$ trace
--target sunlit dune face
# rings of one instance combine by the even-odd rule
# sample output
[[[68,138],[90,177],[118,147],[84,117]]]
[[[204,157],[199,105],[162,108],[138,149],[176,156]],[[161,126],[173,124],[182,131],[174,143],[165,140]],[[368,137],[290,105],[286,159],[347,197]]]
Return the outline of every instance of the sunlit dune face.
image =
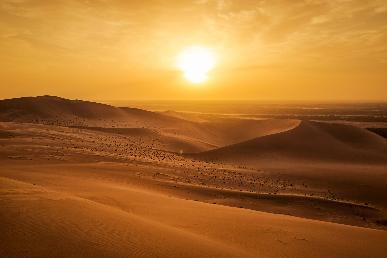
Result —
[[[208,77],[208,73],[214,68],[215,64],[215,57],[213,53],[210,49],[203,47],[196,46],[190,47],[185,49],[179,54],[177,62],[177,66],[181,69],[184,74],[185,78],[190,82],[196,84],[202,83],[202,82],[206,81]]]

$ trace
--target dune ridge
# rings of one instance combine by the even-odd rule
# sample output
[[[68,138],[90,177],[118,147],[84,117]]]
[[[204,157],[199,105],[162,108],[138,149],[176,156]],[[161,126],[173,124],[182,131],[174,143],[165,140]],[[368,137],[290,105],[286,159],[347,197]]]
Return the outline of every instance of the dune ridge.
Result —
[[[240,162],[249,164],[260,161],[269,160],[275,161],[282,160],[297,160],[301,161],[310,160],[317,160],[333,162],[375,163],[383,163],[387,162],[387,140],[365,129],[355,127],[350,125],[332,124],[320,122],[302,121],[298,126],[290,130],[266,136],[205,152],[195,155],[195,157],[216,161]]]

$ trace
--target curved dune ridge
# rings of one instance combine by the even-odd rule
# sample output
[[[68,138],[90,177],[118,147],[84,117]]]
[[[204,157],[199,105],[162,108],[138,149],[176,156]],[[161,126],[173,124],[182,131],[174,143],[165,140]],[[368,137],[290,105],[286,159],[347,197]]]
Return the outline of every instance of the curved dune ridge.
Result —
[[[302,121],[298,126],[290,130],[262,137],[213,150],[201,153],[194,156],[202,159],[211,160],[233,162],[254,163],[258,161],[295,160],[303,161],[307,160],[311,161],[314,160],[340,162],[366,163],[375,162],[387,162],[387,140],[367,130],[348,125],[334,124],[306,121]]]
[[[262,136],[273,134],[291,129],[298,125],[299,121],[295,120],[282,120],[276,119],[254,120],[232,119],[229,119],[220,121],[192,122],[182,120],[178,123],[174,123],[165,128],[147,128],[143,127],[139,128],[114,128],[100,127],[74,126],[77,128],[127,136],[141,138],[142,141],[147,142],[157,141],[162,145],[161,149],[174,152],[191,153],[195,153],[210,150]]]

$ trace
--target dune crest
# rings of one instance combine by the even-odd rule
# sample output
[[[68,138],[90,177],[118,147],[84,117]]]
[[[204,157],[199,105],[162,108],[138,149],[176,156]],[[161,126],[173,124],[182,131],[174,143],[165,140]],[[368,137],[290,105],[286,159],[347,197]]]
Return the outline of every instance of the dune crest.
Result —
[[[241,162],[249,164],[260,161],[293,160],[305,161],[308,160],[336,162],[375,163],[383,163],[387,162],[387,141],[383,138],[364,129],[348,125],[333,124],[318,122],[302,121],[298,126],[290,130],[258,138],[244,142],[201,153],[195,156],[196,157],[216,161]]]

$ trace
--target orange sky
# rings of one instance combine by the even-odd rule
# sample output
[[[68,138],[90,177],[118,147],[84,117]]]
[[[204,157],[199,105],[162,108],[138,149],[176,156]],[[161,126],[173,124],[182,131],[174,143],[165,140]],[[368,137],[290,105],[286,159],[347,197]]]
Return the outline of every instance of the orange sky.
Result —
[[[48,94],[74,98],[97,99],[246,99],[269,100],[387,100],[387,2],[383,0],[303,0],[275,0],[271,1],[247,0],[243,1],[219,0],[166,1],[156,0],[143,1],[109,0],[68,0],[64,1],[44,0],[0,0],[0,71],[1,85],[0,98]],[[216,67],[209,75],[209,80],[201,85],[193,86],[184,79],[181,72],[176,67],[176,57],[182,49],[192,45],[202,45],[214,50],[218,58]]]

